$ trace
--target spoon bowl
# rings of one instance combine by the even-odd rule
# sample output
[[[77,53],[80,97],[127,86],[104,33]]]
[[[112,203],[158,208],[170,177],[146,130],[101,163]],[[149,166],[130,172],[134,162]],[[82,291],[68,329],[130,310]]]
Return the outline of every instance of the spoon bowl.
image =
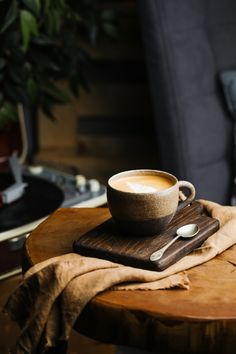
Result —
[[[196,235],[199,231],[198,225],[196,224],[187,224],[177,229],[176,234],[181,237],[186,238],[190,238]]]
[[[176,235],[178,235],[174,238],[168,243],[160,249],[151,254],[150,259],[152,261],[156,261],[160,259],[163,255],[166,250],[179,238],[181,237],[184,238],[191,238],[195,236],[199,232],[199,228],[197,224],[188,224],[181,227],[176,230]]]

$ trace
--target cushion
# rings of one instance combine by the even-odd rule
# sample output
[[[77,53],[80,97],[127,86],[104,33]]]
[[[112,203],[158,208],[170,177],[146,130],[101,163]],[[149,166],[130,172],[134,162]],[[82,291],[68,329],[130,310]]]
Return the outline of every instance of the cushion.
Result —
[[[222,87],[226,101],[226,104],[229,111],[233,119],[236,121],[236,70],[224,70],[226,71],[222,71],[219,75],[219,78],[222,85]]]
[[[231,201],[234,174],[233,153],[233,122],[226,108],[225,101],[219,86],[218,77],[219,72],[233,68],[236,63],[236,48],[235,44],[236,32],[236,0],[231,0],[139,0],[140,17],[151,91],[158,149],[158,169],[169,171],[181,179],[188,180],[196,186],[197,198],[208,199],[223,204],[227,204]]]
[[[236,166],[236,70],[223,70],[219,75],[219,77],[223,91],[227,108],[233,121],[233,125],[234,147],[234,163]],[[231,203],[232,205],[236,205],[236,178],[234,178],[234,186],[232,195],[231,199]]]

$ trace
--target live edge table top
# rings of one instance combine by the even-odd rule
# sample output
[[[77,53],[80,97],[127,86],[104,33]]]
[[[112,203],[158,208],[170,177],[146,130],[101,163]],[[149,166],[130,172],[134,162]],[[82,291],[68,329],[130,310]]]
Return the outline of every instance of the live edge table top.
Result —
[[[204,264],[187,271],[190,281],[190,290],[179,289],[148,291],[107,291],[96,296],[86,307],[77,321],[76,328],[82,333],[92,338],[109,343],[134,346],[148,350],[158,350],[158,353],[176,351],[174,352],[223,353],[232,352],[232,348],[236,345],[236,245],[212,260]],[[36,228],[30,235],[25,244],[23,263],[24,270],[31,266],[49,258],[72,252],[72,242],[81,235],[107,220],[110,216],[107,208],[67,208],[58,210]]]

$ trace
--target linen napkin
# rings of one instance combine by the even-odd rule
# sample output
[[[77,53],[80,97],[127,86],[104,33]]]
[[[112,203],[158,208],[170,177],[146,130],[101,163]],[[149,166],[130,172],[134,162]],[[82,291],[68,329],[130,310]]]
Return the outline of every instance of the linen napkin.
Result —
[[[236,243],[236,207],[224,206],[208,201],[200,200],[203,205],[211,216],[218,219],[220,223],[220,229],[205,241],[203,245],[162,272],[149,271],[125,266],[101,259],[86,257],[72,253],[49,259],[32,267],[24,276],[22,283],[10,297],[3,310],[14,320],[18,323],[21,329],[21,334],[11,353],[17,354],[34,353],[41,354],[46,352],[48,348],[55,347],[61,341],[67,341],[73,326],[79,315],[87,303],[97,294],[108,289],[121,290],[153,290],[177,287],[184,289],[189,289],[189,279],[185,270],[206,262]]]

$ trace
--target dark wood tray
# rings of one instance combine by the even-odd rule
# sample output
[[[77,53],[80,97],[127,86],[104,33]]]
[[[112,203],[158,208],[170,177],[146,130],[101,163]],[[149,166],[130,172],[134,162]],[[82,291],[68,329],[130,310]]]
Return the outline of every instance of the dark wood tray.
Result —
[[[78,240],[74,241],[73,246],[74,251],[82,255],[106,259],[115,262],[131,266],[145,269],[161,271],[173,264],[196,248],[201,246],[202,243],[219,228],[219,223],[217,220],[207,216],[202,205],[196,201],[178,212],[177,213],[165,231],[158,235],[145,237],[132,236],[120,231],[113,222],[112,218],[103,223],[80,237]],[[149,259],[151,254],[165,245],[176,235],[176,229],[188,223],[196,223],[199,228],[199,233],[194,237],[190,239],[186,239],[180,238],[166,251],[160,260],[153,262]]]

